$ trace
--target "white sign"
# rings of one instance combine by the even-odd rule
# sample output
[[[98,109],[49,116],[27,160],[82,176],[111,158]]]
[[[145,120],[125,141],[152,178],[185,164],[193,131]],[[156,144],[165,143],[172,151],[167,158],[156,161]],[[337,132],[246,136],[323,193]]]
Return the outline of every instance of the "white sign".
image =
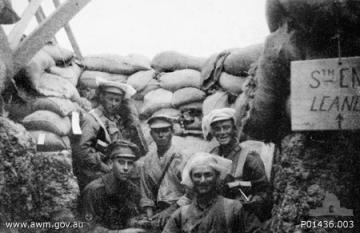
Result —
[[[354,129],[360,129],[360,57],[352,57],[350,58],[343,58],[340,60],[337,58],[329,59],[298,61],[291,62],[291,118],[292,130],[331,130]]]

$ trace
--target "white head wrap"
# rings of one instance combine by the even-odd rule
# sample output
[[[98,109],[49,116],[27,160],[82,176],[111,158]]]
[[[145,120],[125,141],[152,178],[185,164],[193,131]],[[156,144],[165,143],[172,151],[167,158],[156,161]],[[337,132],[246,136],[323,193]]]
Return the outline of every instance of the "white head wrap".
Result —
[[[203,117],[202,122],[202,128],[203,134],[206,139],[209,134],[211,129],[211,124],[215,122],[225,120],[232,119],[236,125],[235,112],[235,110],[231,108],[222,108],[220,109],[215,109],[205,116]]]
[[[193,187],[193,183],[191,177],[191,173],[192,169],[199,165],[204,166],[202,165],[208,166],[212,168],[220,173],[220,179],[224,179],[228,173],[229,174],[230,174],[232,165],[232,161],[216,155],[204,152],[198,152],[193,155],[187,162],[182,172],[182,184],[187,186],[187,187],[191,188]]]

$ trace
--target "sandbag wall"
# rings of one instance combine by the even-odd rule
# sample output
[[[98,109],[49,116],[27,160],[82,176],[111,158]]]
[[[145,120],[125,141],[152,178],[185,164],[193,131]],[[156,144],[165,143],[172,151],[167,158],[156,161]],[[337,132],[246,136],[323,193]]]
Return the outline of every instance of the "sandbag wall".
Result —
[[[72,52],[53,44],[46,44],[15,77],[17,88],[17,94],[14,98],[14,102],[9,101],[8,105],[9,115],[10,118],[22,124],[26,129],[36,147],[36,153],[31,158],[31,163],[33,167],[31,182],[33,186],[32,200],[36,211],[32,212],[32,217],[38,220],[48,220],[52,218],[56,215],[60,215],[64,212],[70,213],[75,211],[79,194],[79,189],[76,178],[73,173],[72,164],[72,157],[70,143],[70,138],[73,132],[72,129],[71,118],[73,112],[81,113],[90,110],[91,106],[89,101],[81,97],[76,87],[80,76],[84,69],[77,64],[79,63]]]
[[[226,59],[222,59],[222,53],[214,55],[207,59],[187,55],[172,51],[168,51],[157,54],[152,60],[151,65],[153,69],[145,71],[140,71],[128,77],[127,83],[135,88],[138,92],[134,97],[137,103],[141,119],[146,119],[153,114],[159,114],[164,113],[178,119],[183,111],[189,110],[200,112],[200,116],[192,118],[192,125],[186,125],[187,129],[201,131],[201,116],[208,114],[212,109],[227,107],[234,107],[240,112],[246,112],[241,109],[246,105],[244,101],[240,96],[249,84],[248,71],[253,63],[256,61],[262,49],[262,45],[256,45],[249,48],[239,49],[234,49],[230,51],[226,51]],[[184,126],[175,125],[175,133],[181,135],[184,131]],[[241,66],[235,65],[240,63]]]
[[[150,86],[152,90],[144,95],[143,103],[140,109],[140,116],[145,119],[154,114],[159,114],[163,113],[179,119],[182,109],[186,109],[201,110],[201,104],[205,97],[205,93],[201,89],[201,74],[200,72],[205,59],[194,57],[172,51],[168,51],[157,54],[153,59],[150,65],[154,68],[154,73],[153,77],[150,81],[150,85],[145,88],[145,91]],[[201,129],[200,120],[197,120],[192,123],[191,129]],[[182,132],[179,125],[175,125],[175,133],[180,134]],[[131,86],[134,77],[130,77],[128,82]]]

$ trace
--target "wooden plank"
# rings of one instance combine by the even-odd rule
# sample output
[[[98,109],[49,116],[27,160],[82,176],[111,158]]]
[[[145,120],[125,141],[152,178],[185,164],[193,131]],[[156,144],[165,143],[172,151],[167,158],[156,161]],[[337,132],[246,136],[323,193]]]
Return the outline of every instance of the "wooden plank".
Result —
[[[342,58],[340,64],[338,58],[317,60],[297,61],[291,63],[291,121],[293,130],[345,130],[360,129],[360,57],[353,57],[349,58]]]
[[[31,59],[45,44],[48,41],[73,17],[87,4],[92,0],[68,0],[57,9],[44,21],[23,41],[17,47],[14,52],[14,59],[15,71],[18,71],[31,60]]]
[[[64,28],[67,34],[69,40],[72,46],[73,50],[78,58],[82,59],[82,55],[80,49],[80,48],[77,42],[70,26],[69,23],[67,24],[65,24]],[[60,4],[59,0],[53,0],[53,2],[56,8],[57,8],[61,5]]]
[[[20,41],[23,34],[27,27],[30,22],[31,19],[34,15],[41,4],[43,0],[32,0],[24,11],[19,22],[16,23],[14,27],[9,34],[8,39],[10,43],[10,47],[13,49],[16,48]]]
[[[43,22],[46,18],[46,16],[41,6],[40,6],[37,11],[36,10],[35,16],[37,20],[38,24],[42,24],[40,23]],[[55,38],[54,36],[51,40],[53,44],[57,44],[56,36]],[[28,1],[31,2],[31,0]]]
[[[13,58],[12,51],[9,45],[7,36],[2,27],[1,25],[0,28],[0,92],[1,94],[5,86],[5,84],[8,80],[8,78],[12,78],[14,74],[13,67]]]

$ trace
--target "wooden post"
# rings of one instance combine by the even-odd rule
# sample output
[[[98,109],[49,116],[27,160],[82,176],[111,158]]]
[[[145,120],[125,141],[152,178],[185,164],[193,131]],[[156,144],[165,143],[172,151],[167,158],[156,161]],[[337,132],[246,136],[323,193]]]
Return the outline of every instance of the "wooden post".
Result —
[[[77,42],[70,26],[68,22],[67,24],[65,24],[64,28],[67,34],[69,40],[75,53],[77,57],[81,59],[82,58],[82,54],[81,54],[79,46]],[[61,5],[60,4],[59,0],[53,0],[53,2],[56,8],[57,8]]]
[[[17,22],[11,32],[9,33],[8,40],[12,49],[16,48],[16,47],[19,43],[23,34],[29,23],[31,19],[34,15],[41,4],[43,0],[32,0],[24,11],[19,22]]]
[[[14,58],[15,72],[20,70],[24,65],[28,63],[31,59],[45,44],[48,41],[73,17],[87,4],[92,0],[68,0],[63,4],[52,14],[44,21],[23,41],[16,48],[14,52]]]

